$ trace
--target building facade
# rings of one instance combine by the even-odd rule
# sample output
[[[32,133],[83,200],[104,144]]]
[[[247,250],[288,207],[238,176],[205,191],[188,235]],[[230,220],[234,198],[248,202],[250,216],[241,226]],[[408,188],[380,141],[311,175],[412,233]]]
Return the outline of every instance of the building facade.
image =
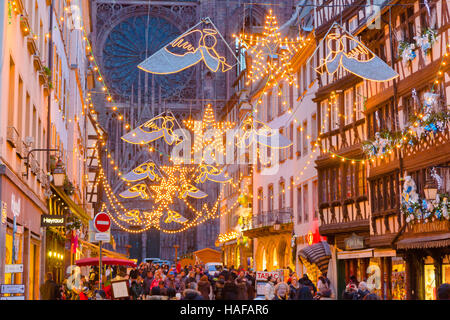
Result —
[[[3,1],[1,7],[1,60],[1,97],[2,101],[1,150],[1,187],[2,219],[0,237],[1,256],[0,271],[2,283],[25,284],[24,299],[40,299],[39,288],[46,272],[52,272],[57,284],[63,281],[68,266],[73,265],[76,259],[89,256],[92,250],[81,245],[82,240],[87,240],[88,225],[93,213],[92,204],[88,204],[87,191],[94,184],[88,182],[88,166],[85,159],[88,146],[88,127],[90,122],[85,100],[88,87],[86,83],[87,61],[81,25],[89,25],[89,15],[86,9],[87,1],[71,1],[72,8],[62,1]],[[41,227],[41,218],[43,214],[66,216],[65,225],[58,227]],[[4,273],[7,264],[23,264],[23,273]],[[56,180],[55,169],[62,169],[65,177],[60,183]],[[97,140],[95,132],[91,140]]]

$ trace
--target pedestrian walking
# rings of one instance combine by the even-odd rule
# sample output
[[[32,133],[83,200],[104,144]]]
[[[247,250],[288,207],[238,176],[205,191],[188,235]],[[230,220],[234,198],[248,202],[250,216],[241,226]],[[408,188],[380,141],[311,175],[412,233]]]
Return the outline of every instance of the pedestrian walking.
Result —
[[[224,300],[223,297],[223,290],[225,282],[224,277],[223,275],[220,275],[218,281],[216,281],[214,288],[214,292],[215,300]]]
[[[223,291],[223,299],[226,300],[237,300],[238,298],[238,288],[235,282],[235,279],[234,274],[230,274],[229,278],[225,281]]]
[[[367,287],[367,286],[366,282],[362,281],[359,283],[358,290],[354,293],[353,298],[353,300],[363,300],[365,296],[366,296],[371,293],[370,292]]]
[[[292,300],[296,300],[298,293],[300,289],[300,285],[299,283],[296,275],[293,275],[291,279],[291,282],[289,286],[289,299]]]
[[[282,282],[279,282],[274,288],[274,298],[271,300],[288,300],[289,298],[289,287],[286,283]]]
[[[243,275],[242,277],[238,277],[236,280],[236,285],[238,290],[237,299],[238,300],[248,300],[248,296],[247,289],[246,280]]]
[[[41,298],[43,300],[59,300],[61,297],[59,287],[53,279],[53,275],[51,271],[46,274],[46,281],[42,284],[40,288]]]
[[[444,284],[440,285],[437,291],[437,300],[450,300],[450,284],[446,283],[442,283]]]
[[[273,300],[274,296],[274,281],[275,281],[272,276],[269,276],[267,280],[267,284],[265,285],[264,290],[265,300]]]
[[[211,285],[206,275],[203,275],[198,283],[198,290],[202,296],[204,300],[210,300],[209,296],[211,293]]]

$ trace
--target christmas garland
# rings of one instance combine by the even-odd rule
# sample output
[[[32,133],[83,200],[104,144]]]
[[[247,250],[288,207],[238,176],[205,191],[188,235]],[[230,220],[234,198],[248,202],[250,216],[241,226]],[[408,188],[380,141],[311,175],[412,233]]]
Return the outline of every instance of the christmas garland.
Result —
[[[436,40],[437,36],[437,31],[430,28],[426,28],[420,35],[414,37],[415,42],[401,41],[399,43],[398,49],[399,55],[405,63],[409,63],[414,60],[417,56],[415,50],[421,48],[424,54],[428,54]]]
[[[450,112],[446,111],[436,112],[432,111],[432,107],[436,101],[437,94],[427,93],[424,96],[425,101],[424,114],[419,114],[413,115],[410,119],[408,126],[401,131],[396,132],[384,131],[375,133],[375,140],[370,140],[364,141],[362,146],[364,153],[370,157],[383,155],[392,151],[395,147],[399,148],[406,145],[414,146],[422,141],[432,134],[436,134],[445,130],[450,122]]]
[[[441,220],[445,219],[450,220],[449,212],[450,210],[450,205],[448,199],[450,195],[442,193],[437,195],[435,200],[429,201],[419,198],[416,189],[416,185],[413,179],[409,176],[407,176],[404,183],[401,200],[401,210],[404,215],[406,215],[406,222],[408,223],[416,221],[422,221],[426,222],[435,219]]]

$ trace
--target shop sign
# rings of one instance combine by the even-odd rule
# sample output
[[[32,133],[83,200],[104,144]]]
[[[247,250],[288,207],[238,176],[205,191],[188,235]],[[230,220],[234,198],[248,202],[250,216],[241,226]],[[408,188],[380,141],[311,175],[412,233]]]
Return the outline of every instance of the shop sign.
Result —
[[[20,215],[21,207],[21,200],[20,198],[16,200],[15,196],[13,193],[11,196],[11,211],[13,212],[14,216],[18,217]]]
[[[22,273],[23,271],[23,264],[6,264],[5,267],[5,273]]]
[[[306,241],[309,244],[307,245],[312,245],[313,243],[314,237],[312,232],[310,230],[306,236],[305,235]]]
[[[363,249],[364,247],[364,237],[356,235],[354,232],[351,236],[351,237],[345,239],[344,241],[346,250]]]
[[[63,214],[62,216],[54,215],[43,214],[42,216],[41,214],[41,227],[60,226],[65,226],[65,217]]]
[[[1,222],[2,224],[6,224],[7,220],[7,203],[3,201],[1,203]]]
[[[25,285],[21,284],[18,285],[14,284],[2,284],[1,287],[1,293],[4,294],[23,294],[25,291]]]
[[[272,278],[276,279],[280,278],[280,271],[265,272],[263,271],[257,271],[256,274],[256,281],[267,281],[268,277],[271,276],[272,276]]]

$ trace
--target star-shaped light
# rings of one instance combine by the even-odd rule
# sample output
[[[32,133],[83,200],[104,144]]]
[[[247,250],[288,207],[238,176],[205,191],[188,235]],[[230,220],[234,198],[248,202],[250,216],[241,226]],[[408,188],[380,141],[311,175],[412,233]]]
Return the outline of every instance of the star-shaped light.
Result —
[[[276,87],[278,87],[278,95],[282,95],[282,88],[279,84],[284,81],[290,86],[294,85],[298,87],[296,77],[291,62],[293,55],[305,46],[309,38],[305,40],[301,37],[293,39],[282,36],[276,19],[271,9],[266,17],[264,29],[262,36],[250,34],[239,34],[237,39],[244,47],[248,48],[247,52],[252,56],[252,63],[251,68],[249,68],[247,85],[260,80],[268,79],[261,93],[266,93]],[[257,103],[261,103],[260,99]]]

